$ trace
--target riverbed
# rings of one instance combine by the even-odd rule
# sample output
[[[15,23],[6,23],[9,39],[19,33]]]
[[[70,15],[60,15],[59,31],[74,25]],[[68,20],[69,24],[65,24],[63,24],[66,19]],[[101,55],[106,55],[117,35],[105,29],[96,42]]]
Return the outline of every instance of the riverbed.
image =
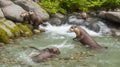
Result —
[[[83,27],[95,40],[96,42],[102,46],[108,47],[108,49],[99,51],[98,50],[90,49],[84,46],[79,42],[76,42],[71,39],[75,37],[75,34],[73,33],[69,33],[67,32],[69,28],[72,25],[54,26],[50,26],[50,25],[47,27],[42,27],[46,29],[46,32],[41,33],[33,36],[29,38],[24,38],[16,39],[16,42],[13,44],[6,44],[5,46],[1,47],[0,48],[1,52],[0,53],[0,67],[118,67],[120,66],[119,62],[120,62],[119,58],[120,56],[120,38],[115,38],[111,36],[104,36],[100,34],[102,33],[97,33]],[[60,55],[55,58],[49,59],[47,61],[39,63],[36,63],[31,60],[31,57],[36,55],[40,53],[39,52],[29,47],[32,46],[36,47],[40,49],[43,49],[49,47],[57,47],[60,49],[61,53]]]

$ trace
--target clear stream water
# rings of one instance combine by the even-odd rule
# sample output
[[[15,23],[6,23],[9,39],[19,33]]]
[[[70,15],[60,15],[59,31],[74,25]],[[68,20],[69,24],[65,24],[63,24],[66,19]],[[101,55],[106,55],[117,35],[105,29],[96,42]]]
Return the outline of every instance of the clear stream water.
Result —
[[[67,33],[68,30],[71,25],[55,26],[48,25],[47,27],[41,27],[45,29],[47,31],[40,34],[32,36],[34,37],[27,38],[23,38],[17,39],[15,44],[7,44],[6,46],[0,47],[0,67],[119,67],[120,65],[120,38],[115,38],[111,36],[102,36],[102,34],[100,33],[96,33],[92,31],[88,30],[88,29],[83,27],[97,42],[98,43],[102,46],[106,46],[109,48],[106,50],[98,51],[91,49],[87,48],[78,42],[73,41],[72,38],[76,37],[74,33]],[[38,49],[42,49],[48,47],[57,47],[60,49],[61,53],[60,55],[55,58],[49,59],[45,62],[38,63],[34,63],[31,59],[32,56],[39,54],[39,52],[31,48],[28,47],[30,46],[34,46],[40,48]]]

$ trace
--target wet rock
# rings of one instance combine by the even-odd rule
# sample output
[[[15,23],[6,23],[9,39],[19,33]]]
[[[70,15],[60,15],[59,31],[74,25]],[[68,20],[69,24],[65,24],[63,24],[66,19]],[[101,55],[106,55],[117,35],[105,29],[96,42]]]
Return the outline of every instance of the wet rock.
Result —
[[[35,29],[32,31],[36,34],[39,34],[40,32],[40,30],[36,29]]]
[[[120,31],[116,29],[112,29],[112,36],[116,36],[114,37],[120,36]]]
[[[58,18],[51,18],[48,22],[52,25],[60,26],[62,23],[62,21]]]
[[[16,4],[21,6],[21,7],[27,11],[30,11],[31,10],[39,15],[42,19],[43,20],[48,20],[49,18],[49,14],[36,3],[31,0],[15,0],[15,2]]]
[[[103,11],[105,12],[100,12],[99,17],[100,17],[107,20],[117,23],[120,23],[120,12],[107,12]]]
[[[57,14],[51,14],[51,17],[56,17],[57,18],[64,19],[66,17],[60,13],[55,13]]]
[[[69,17],[68,18],[68,24],[71,24],[82,25],[84,21],[83,19],[77,19],[76,16],[71,16]]]
[[[107,11],[100,11],[98,15],[98,17],[103,18],[107,17],[105,16],[106,12]]]
[[[109,27],[108,29],[108,26],[104,23],[100,21],[97,21],[97,22],[90,24],[88,28],[96,32],[100,32],[100,33],[105,35],[110,34],[111,34],[111,31]]]

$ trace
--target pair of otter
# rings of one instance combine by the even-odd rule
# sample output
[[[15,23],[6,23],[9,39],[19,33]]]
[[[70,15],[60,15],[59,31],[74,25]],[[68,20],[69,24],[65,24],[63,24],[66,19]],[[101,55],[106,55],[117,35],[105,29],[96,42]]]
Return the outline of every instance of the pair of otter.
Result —
[[[29,47],[37,50],[41,53],[37,55],[32,57],[32,60],[35,62],[42,62],[48,59],[49,58],[55,57],[55,56],[60,54],[60,50],[59,49],[55,47],[51,48],[46,48],[41,50],[35,47]]]
[[[43,24],[43,22],[40,16],[38,16],[35,12],[31,11],[27,12],[20,13],[22,14],[20,15],[23,19],[23,21],[28,21],[28,23],[33,25],[33,27],[38,28],[40,24]]]
[[[74,37],[73,40],[81,42],[83,45],[87,45],[92,48],[99,49],[106,48],[108,47],[103,47],[101,46],[97,43],[96,42],[86,31],[79,26],[75,25],[73,25],[72,27],[71,25],[70,31],[75,33],[76,35],[75,39]]]

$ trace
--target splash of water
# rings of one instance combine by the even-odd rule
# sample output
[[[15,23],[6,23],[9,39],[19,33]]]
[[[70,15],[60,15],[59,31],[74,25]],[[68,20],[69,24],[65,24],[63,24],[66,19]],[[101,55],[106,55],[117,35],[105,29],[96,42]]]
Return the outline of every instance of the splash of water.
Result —
[[[69,29],[72,25],[67,24],[59,26],[53,26],[47,22],[47,26],[45,27],[41,26],[39,27],[44,29],[48,31],[46,32],[50,32],[62,35],[75,36],[75,33],[68,33]],[[87,31],[91,36],[100,36],[102,34],[100,33],[95,32],[91,30],[90,30],[87,28],[83,26],[80,26]]]
[[[65,44],[68,44],[66,39],[63,43],[59,44],[49,45],[51,46],[59,48],[73,48],[74,45],[71,44],[67,45]]]

